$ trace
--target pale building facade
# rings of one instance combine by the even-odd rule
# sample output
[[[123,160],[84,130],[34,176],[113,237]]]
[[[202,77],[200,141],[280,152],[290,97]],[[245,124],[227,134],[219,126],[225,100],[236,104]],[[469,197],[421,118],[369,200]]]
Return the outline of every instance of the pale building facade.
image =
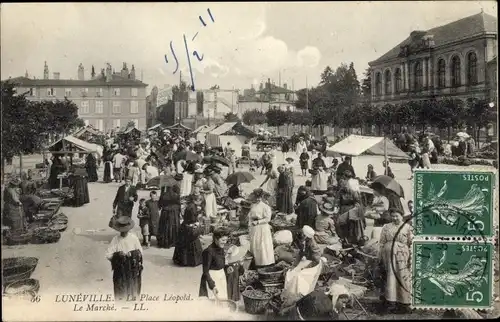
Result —
[[[425,31],[413,31],[408,38],[378,59],[369,63],[372,70],[371,81],[371,100],[375,105],[396,104],[409,100],[447,97],[465,99],[472,97],[483,99],[490,99],[492,83],[488,74],[496,72],[496,64],[488,64],[496,58],[497,44],[497,19],[482,12],[448,24]],[[488,70],[495,67],[495,71]]]
[[[132,120],[138,129],[142,130],[146,128],[146,84],[136,79],[134,65],[129,72],[125,62],[120,73],[115,73],[110,64],[96,74],[93,68],[89,79],[85,79],[85,71],[83,65],[78,65],[78,79],[60,79],[60,73],[53,73],[53,77],[49,79],[49,68],[45,62],[43,79],[30,78],[26,76],[10,79],[15,83],[19,93],[27,92],[27,99],[36,101],[51,100],[62,100],[66,98],[74,102],[78,107],[79,117],[83,119],[86,124],[105,132],[125,126]]]

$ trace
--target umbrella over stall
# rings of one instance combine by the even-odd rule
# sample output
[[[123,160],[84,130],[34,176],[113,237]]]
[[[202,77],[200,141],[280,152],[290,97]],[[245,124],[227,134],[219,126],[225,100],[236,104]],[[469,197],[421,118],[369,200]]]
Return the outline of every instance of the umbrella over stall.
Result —
[[[226,183],[232,185],[239,185],[244,183],[248,183],[256,179],[255,178],[250,172],[242,171],[240,172],[236,172],[230,175],[226,178]]]
[[[375,189],[382,187],[388,190],[394,191],[393,192],[397,195],[402,198],[405,198],[404,193],[404,191],[401,185],[394,179],[388,176],[384,175],[380,175],[376,177],[370,185],[370,188]]]

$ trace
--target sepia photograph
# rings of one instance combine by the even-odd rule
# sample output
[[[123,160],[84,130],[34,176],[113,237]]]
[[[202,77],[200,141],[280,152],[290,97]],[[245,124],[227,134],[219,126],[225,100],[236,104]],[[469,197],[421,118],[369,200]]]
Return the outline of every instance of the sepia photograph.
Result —
[[[500,317],[498,173],[497,1],[406,1],[312,2],[187,2],[2,3],[0,12],[1,88],[1,227],[2,321],[20,321],[406,320],[457,319],[492,319]]]

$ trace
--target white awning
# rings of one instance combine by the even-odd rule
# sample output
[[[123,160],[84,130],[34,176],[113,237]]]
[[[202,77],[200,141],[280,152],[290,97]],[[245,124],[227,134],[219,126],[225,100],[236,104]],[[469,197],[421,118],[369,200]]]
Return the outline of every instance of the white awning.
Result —
[[[390,139],[382,137],[372,137],[355,135],[351,135],[327,149],[327,152],[353,156],[358,156],[362,154],[377,155],[384,156],[384,138],[386,141],[387,155],[393,157],[407,158],[409,156],[396,146]]]

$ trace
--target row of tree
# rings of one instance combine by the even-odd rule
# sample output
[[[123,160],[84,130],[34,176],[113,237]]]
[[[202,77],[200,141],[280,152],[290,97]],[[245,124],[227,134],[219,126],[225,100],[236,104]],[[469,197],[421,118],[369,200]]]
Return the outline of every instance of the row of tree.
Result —
[[[41,152],[47,145],[50,137],[68,134],[75,129],[85,125],[82,119],[78,118],[78,106],[74,103],[68,100],[46,101],[31,101],[26,98],[27,93],[17,93],[16,85],[9,81],[1,82],[2,126],[2,145],[1,149],[2,159],[2,171],[5,160],[8,160],[17,155],[37,153]]]
[[[346,129],[359,128],[370,128],[374,126],[378,129],[378,134],[391,134],[405,126],[423,130],[430,126],[448,130],[449,135],[452,129],[468,127],[474,129],[472,134],[476,136],[478,130],[495,121],[486,101],[471,98],[464,102],[459,99],[425,100],[419,101],[411,101],[396,105],[388,104],[381,106],[377,106],[367,103],[362,103],[338,110],[318,110],[314,108],[298,110],[293,112],[276,109],[271,109],[266,112],[255,110],[246,111],[242,116],[243,123],[250,125],[256,125],[265,124],[278,127],[285,125],[316,126],[336,126]]]

